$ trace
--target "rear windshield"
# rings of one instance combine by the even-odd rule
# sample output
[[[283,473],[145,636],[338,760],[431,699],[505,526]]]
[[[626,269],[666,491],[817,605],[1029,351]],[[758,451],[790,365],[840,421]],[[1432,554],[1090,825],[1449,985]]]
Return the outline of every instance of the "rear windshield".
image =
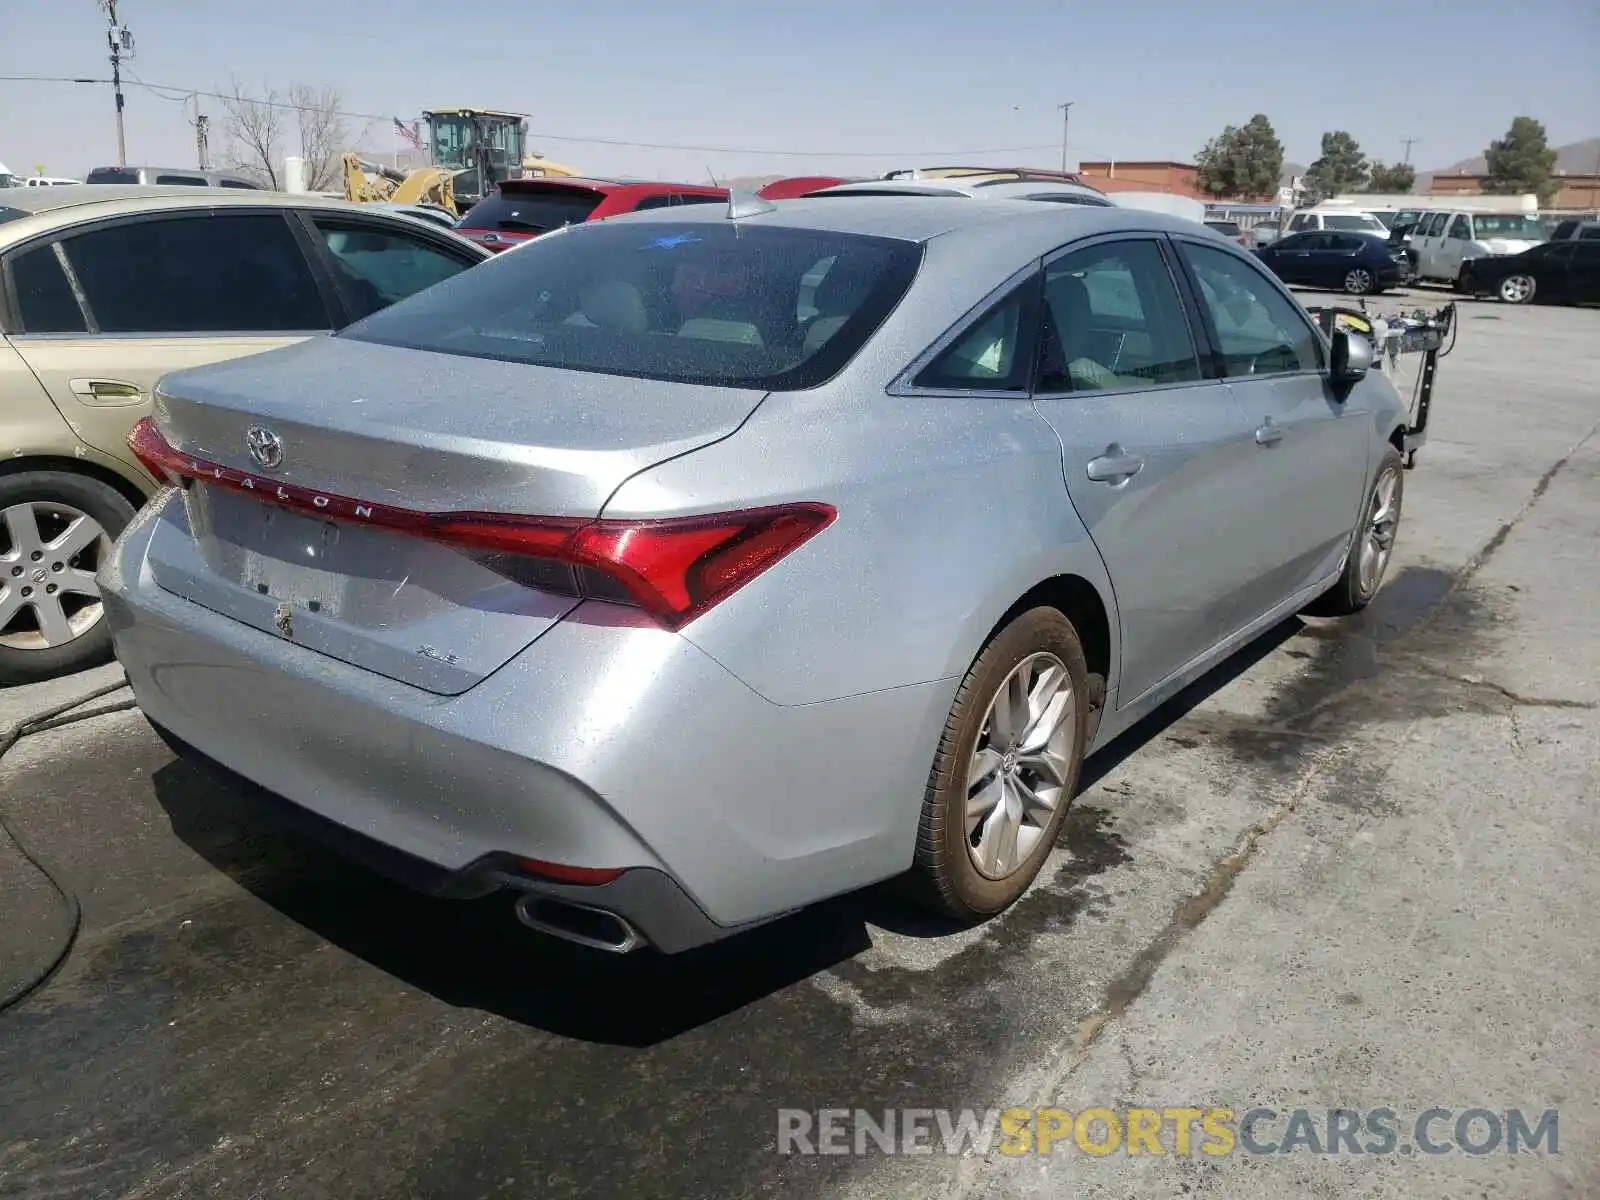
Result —
[[[1386,227],[1373,216],[1365,214],[1325,214],[1323,218],[1323,227],[1327,229],[1347,231],[1361,231],[1387,233]]]
[[[536,234],[566,225],[584,223],[604,199],[604,194],[588,189],[564,187],[546,190],[520,189],[494,192],[474,205],[459,223],[459,227]]]
[[[349,326],[339,337],[410,348],[608,374],[767,390],[792,390],[816,386],[835,374],[866,342],[908,289],[921,259],[920,245],[893,239],[799,229],[742,226],[732,222],[669,223],[597,222],[532,242]]]
[[[137,169],[127,168],[98,168],[90,171],[85,180],[89,184],[140,184],[140,174]]]
[[[1208,220],[1204,222],[1207,227],[1221,233],[1232,236],[1239,236],[1241,231],[1239,226],[1236,222],[1230,221]]]

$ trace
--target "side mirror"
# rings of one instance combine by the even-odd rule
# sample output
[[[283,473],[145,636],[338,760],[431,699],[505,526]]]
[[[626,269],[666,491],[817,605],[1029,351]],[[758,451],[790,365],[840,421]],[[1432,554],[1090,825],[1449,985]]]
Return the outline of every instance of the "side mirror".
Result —
[[[1352,335],[1348,330],[1337,330],[1333,333],[1330,360],[1330,375],[1335,385],[1351,385],[1363,379],[1375,362],[1375,350],[1372,342],[1364,336]]]

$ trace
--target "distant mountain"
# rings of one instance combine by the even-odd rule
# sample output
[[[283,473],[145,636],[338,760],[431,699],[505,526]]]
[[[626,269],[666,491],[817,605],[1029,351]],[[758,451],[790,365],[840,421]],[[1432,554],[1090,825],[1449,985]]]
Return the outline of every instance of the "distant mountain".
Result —
[[[1600,165],[1600,137],[1593,137],[1557,147],[1556,173],[1575,174],[1593,174]],[[1418,190],[1426,188],[1435,175],[1464,174],[1481,174],[1487,171],[1487,160],[1482,155],[1427,172],[1418,172]]]

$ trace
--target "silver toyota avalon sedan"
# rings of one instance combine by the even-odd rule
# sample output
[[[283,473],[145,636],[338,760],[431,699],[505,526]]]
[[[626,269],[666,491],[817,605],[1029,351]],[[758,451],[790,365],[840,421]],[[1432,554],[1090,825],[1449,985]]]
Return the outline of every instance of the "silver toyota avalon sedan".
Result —
[[[653,211],[557,232],[315,342],[167,377],[131,446],[166,489],[127,528],[100,575],[117,651],[147,718],[178,748],[245,778],[415,884],[452,896],[508,888],[526,923],[604,949],[685,950],[838,893],[904,874],[934,908],[968,922],[1002,911],[1026,889],[1056,841],[1085,756],[1260,632],[1306,605],[1346,614],[1367,605],[1384,575],[1400,515],[1405,410],[1359,336],[1327,337],[1250,255],[1192,222],[1138,210],[936,197],[836,198]]]

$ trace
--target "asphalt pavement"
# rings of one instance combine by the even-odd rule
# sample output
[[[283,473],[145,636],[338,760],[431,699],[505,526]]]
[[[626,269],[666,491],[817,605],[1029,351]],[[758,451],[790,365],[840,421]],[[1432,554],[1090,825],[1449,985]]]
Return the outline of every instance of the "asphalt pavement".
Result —
[[[69,957],[45,986],[0,1016],[0,1197],[1023,1197],[1586,1197],[1600,1193],[1600,972],[1590,922],[1600,895],[1600,659],[1593,617],[1600,573],[1600,391],[1593,376],[1600,311],[1468,304],[1440,376],[1431,441],[1406,479],[1405,515],[1388,582],[1368,613],[1345,623],[1293,618],[1090,761],[1083,792],[1038,886],[988,927],[954,934],[925,922],[886,886],[831,903],[679,959],[599,956],[532,934],[498,901],[448,904],[415,897],[267,824],[254,798],[175,760],[136,712],[113,712],[24,738],[0,765],[0,807],[81,901],[84,927]],[[1273,1109],[1260,1139],[1281,1141],[1288,1111],[1393,1108],[1403,1119],[1427,1109],[1559,1112],[1558,1152],[1125,1154],[1007,1152],[779,1154],[780,1110],[1126,1108]],[[0,835],[0,983],[48,957],[63,930],[60,900]],[[0,725],[101,684],[112,672],[0,694]]]

